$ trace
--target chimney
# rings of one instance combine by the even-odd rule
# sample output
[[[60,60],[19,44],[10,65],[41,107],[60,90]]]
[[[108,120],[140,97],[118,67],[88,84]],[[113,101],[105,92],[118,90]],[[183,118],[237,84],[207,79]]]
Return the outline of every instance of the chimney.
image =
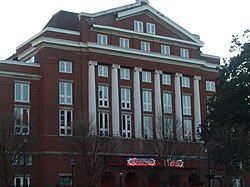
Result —
[[[141,4],[149,4],[149,1],[147,0],[136,0],[136,3]]]

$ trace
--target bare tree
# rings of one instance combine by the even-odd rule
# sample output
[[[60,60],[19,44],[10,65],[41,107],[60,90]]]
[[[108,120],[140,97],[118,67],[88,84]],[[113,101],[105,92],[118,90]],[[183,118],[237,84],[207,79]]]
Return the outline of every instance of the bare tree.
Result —
[[[23,148],[24,142],[23,144],[24,137],[19,135],[15,134],[13,129],[14,125],[14,121],[13,117],[9,117],[1,112],[0,117],[0,177],[6,187],[11,186],[13,186],[9,184],[14,180],[14,175],[20,173],[22,167],[18,167],[17,165],[19,165],[21,161],[20,160],[23,155]]]
[[[181,123],[177,120],[173,122],[173,118],[164,118],[160,115],[159,114],[156,120],[155,125],[156,138],[151,140],[150,141],[150,146],[149,146],[152,153],[157,156],[161,163],[163,164],[164,168],[165,175],[164,179],[164,183],[168,186],[170,185],[172,169],[173,167],[173,162],[175,162],[177,168],[178,167],[182,167],[183,162],[182,164],[181,160],[184,159],[185,155],[185,145],[183,142],[178,140],[183,140],[183,131]]]
[[[74,123],[74,135],[72,138],[70,143],[72,147],[75,154],[76,166],[78,170],[79,174],[85,183],[89,187],[95,187],[100,179],[102,175],[106,170],[105,157],[114,154],[118,149],[118,140],[115,138],[97,135],[94,130],[96,125],[93,121],[89,119],[87,114],[81,113],[83,114],[78,115]]]

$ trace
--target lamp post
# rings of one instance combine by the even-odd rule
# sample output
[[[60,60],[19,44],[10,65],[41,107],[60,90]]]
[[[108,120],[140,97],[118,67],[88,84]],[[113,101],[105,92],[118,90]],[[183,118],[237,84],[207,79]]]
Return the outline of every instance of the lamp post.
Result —
[[[72,159],[70,160],[71,168],[72,182],[72,187],[74,187],[74,167],[76,163],[75,160],[76,159]]]
[[[199,184],[200,182],[199,186],[200,185],[202,180],[200,179],[202,179],[201,174],[202,176],[201,165],[200,153],[203,147],[205,147],[205,144],[203,144],[199,149],[198,153],[198,157],[199,169]]]
[[[24,143],[23,148],[23,187],[27,187],[26,178],[26,145],[28,142],[28,138],[26,138],[28,137],[24,138],[23,143]]]
[[[120,187],[122,187],[122,181],[123,173],[121,173],[123,172],[119,173],[120,185]]]

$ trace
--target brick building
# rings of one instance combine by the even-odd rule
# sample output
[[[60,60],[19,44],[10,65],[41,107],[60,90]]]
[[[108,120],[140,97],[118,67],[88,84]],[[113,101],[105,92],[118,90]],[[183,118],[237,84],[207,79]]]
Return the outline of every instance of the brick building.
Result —
[[[0,93],[0,107],[9,113],[15,113],[24,123],[14,125],[15,133],[25,134],[36,139],[37,144],[30,152],[30,163],[26,166],[27,180],[30,186],[56,186],[71,185],[71,168],[68,155],[72,153],[63,146],[65,139],[73,137],[75,126],[72,122],[77,113],[82,110],[88,112],[96,122],[93,129],[96,134],[120,140],[121,151],[107,158],[107,171],[99,181],[99,186],[143,186],[148,187],[163,186],[163,167],[143,165],[138,164],[152,161],[157,164],[157,159],[146,151],[144,141],[159,138],[157,133],[167,128],[167,136],[175,137],[175,143],[181,143],[190,148],[188,157],[170,161],[173,167],[184,166],[173,169],[177,178],[174,185],[183,186],[192,186],[190,176],[199,169],[197,156],[201,143],[197,142],[197,129],[206,115],[206,99],[215,93],[215,81],[218,74],[216,68],[220,62],[219,57],[203,54],[200,50],[203,44],[198,35],[192,34],[150,6],[148,0],[138,0],[133,4],[91,14],[60,11],[52,17],[42,31],[19,46],[15,54],[11,59],[0,62]],[[202,180],[205,181],[207,160],[203,150],[201,150]],[[84,186],[82,180],[76,173],[74,177],[75,185]],[[13,184],[23,184],[23,177],[15,177]],[[155,124],[158,117],[162,118],[161,128]],[[179,121],[180,132],[173,121]],[[221,181],[221,175],[217,175],[216,181]],[[131,159],[135,165],[130,167]]]

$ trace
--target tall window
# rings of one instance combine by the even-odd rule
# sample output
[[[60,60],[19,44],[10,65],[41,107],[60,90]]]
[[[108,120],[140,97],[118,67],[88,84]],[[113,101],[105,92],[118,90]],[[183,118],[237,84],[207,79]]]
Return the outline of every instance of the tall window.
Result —
[[[170,93],[163,93],[163,109],[164,113],[172,113],[172,94]]]
[[[191,115],[191,96],[187,95],[183,95],[182,97],[183,105],[183,115]]]
[[[146,23],[147,33],[150,34],[155,34],[156,30],[155,32],[155,24],[151,23]]]
[[[163,134],[164,132],[163,137],[165,138],[172,139],[173,137],[173,118],[168,117],[164,117],[163,120],[164,120],[163,123]]]
[[[161,45],[161,54],[168,55],[170,55],[170,46],[165,45]]]
[[[60,104],[71,105],[72,103],[72,83],[66,82],[60,82],[59,84],[60,100]]]
[[[141,41],[141,50],[144,51],[150,52],[150,43],[149,42],[145,42]]]
[[[183,123],[184,127],[184,140],[188,141],[192,141],[192,121],[189,119],[184,119]]]
[[[98,76],[101,77],[108,77],[108,66],[100,65],[98,65]]]
[[[99,34],[97,34],[97,42],[98,44],[107,45],[107,35]]]
[[[130,80],[130,70],[126,68],[121,68],[120,71],[120,79],[126,80]]]
[[[120,46],[121,47],[125,48],[129,48],[129,39],[125,38],[120,38],[119,42]]]
[[[59,61],[59,72],[64,73],[72,73],[72,62],[66,61]]]
[[[243,181],[242,177],[236,178],[238,177],[233,177],[232,181],[233,187],[243,187]]]
[[[121,108],[124,109],[129,109],[131,108],[131,104],[130,89],[128,88],[121,88]]]
[[[99,107],[108,107],[109,105],[109,99],[108,95],[109,97],[108,90],[108,86],[99,85],[98,88],[99,96],[98,94],[99,100]]]
[[[100,112],[99,115],[99,135],[104,136],[108,136],[109,134],[109,114],[104,112]]]
[[[24,162],[24,154],[22,153],[18,153],[17,155],[16,153],[14,160],[13,165],[19,165],[23,166]],[[27,154],[26,152],[25,157],[25,161],[26,165],[32,165],[32,156],[31,154]]]
[[[171,75],[167,74],[162,74],[162,84],[165,85],[171,85]]]
[[[60,128],[59,130],[59,134],[63,136],[71,136],[72,134],[72,123],[73,119],[72,112],[71,110],[60,110],[59,124]]]
[[[188,77],[182,77],[182,87],[184,87],[189,88],[190,86],[190,78]]]
[[[144,138],[151,139],[153,139],[153,130],[152,121],[152,117],[150,116],[145,116],[147,115],[143,116],[143,120],[144,134]]]
[[[143,111],[152,111],[152,92],[150,91],[144,90],[143,93]]]
[[[143,22],[134,20],[134,31],[139,32],[143,32]]]
[[[206,91],[210,91],[215,92],[215,82],[213,81],[206,81]]]
[[[122,114],[122,136],[125,138],[130,138],[132,137],[131,124],[131,115],[126,114]]]
[[[151,72],[146,71],[142,71],[142,82],[146,82],[151,83]]]
[[[184,48],[180,48],[180,56],[183,57],[188,58],[189,56],[189,50]]]
[[[16,81],[15,86],[15,102],[23,102],[28,103],[30,100],[30,85],[26,83],[17,83]]]
[[[17,134],[25,135],[29,134],[29,125],[30,117],[29,108],[21,107],[15,107],[14,113],[14,117],[15,121],[14,122],[14,132]]]
[[[17,187],[25,187],[23,186],[27,187],[30,187],[30,178],[29,177],[25,177],[25,181],[23,176],[17,176],[19,177],[15,177],[14,180],[14,186]]]

